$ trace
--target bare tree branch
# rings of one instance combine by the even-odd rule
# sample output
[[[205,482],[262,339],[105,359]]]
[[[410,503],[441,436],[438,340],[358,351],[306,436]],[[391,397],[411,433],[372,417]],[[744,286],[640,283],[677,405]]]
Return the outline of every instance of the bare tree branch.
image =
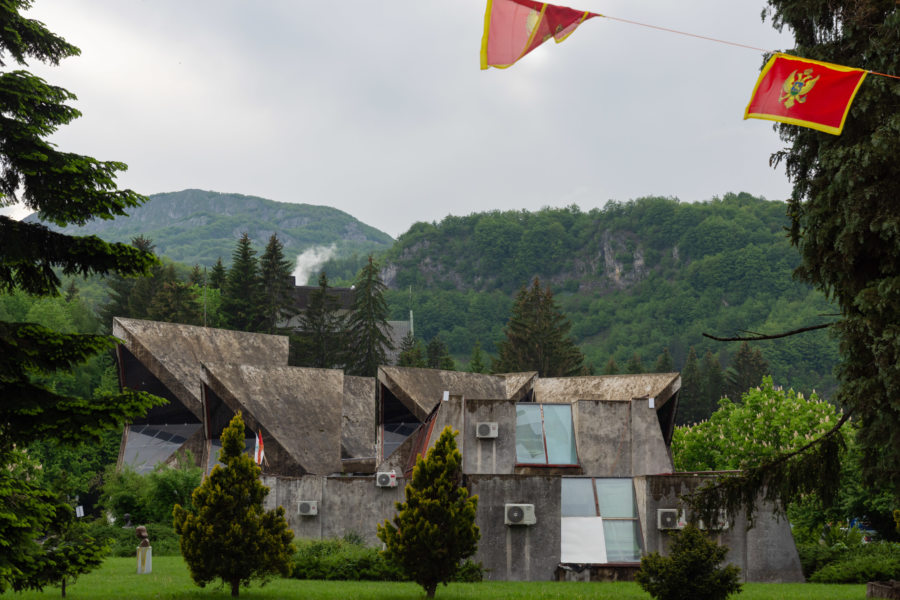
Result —
[[[701,334],[705,337],[717,341],[727,342],[736,341],[754,341],[776,339],[811,331],[826,328],[835,323],[826,323],[802,328],[777,334],[766,335],[754,333],[754,337],[732,337],[728,338],[718,337],[705,333]]]

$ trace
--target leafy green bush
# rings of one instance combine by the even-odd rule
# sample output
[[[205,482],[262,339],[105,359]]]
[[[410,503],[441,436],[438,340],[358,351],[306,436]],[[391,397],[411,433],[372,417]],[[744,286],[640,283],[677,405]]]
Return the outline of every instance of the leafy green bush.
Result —
[[[110,524],[102,520],[98,520],[87,524],[86,533],[102,544],[108,545],[110,549],[110,555],[120,557],[134,556],[139,542],[134,528],[125,528],[116,524]],[[146,524],[154,556],[180,556],[178,537],[171,524],[155,523]]]
[[[881,578],[880,574],[888,574],[888,578],[900,579],[900,543],[884,542],[877,542],[852,546],[840,542],[832,545],[818,544],[802,544],[797,546],[804,574],[810,582],[825,583],[856,583]]]
[[[847,560],[836,562],[826,566],[815,572],[808,580],[812,583],[865,583],[869,581],[890,580],[900,579],[900,558],[860,556],[856,556]]]
[[[364,541],[359,535],[351,533],[341,539],[294,540],[298,550],[294,555],[292,577],[298,579],[343,580],[393,581],[408,580],[399,567],[387,559],[378,549],[365,546]],[[460,582],[476,582],[482,580],[484,570],[480,563],[467,560],[461,564],[454,580]]]
[[[672,543],[669,556],[664,557],[656,552],[644,556],[641,561],[641,567],[635,576],[635,581],[656,600],[692,600],[698,598],[709,600],[723,600],[732,594],[739,593],[742,587],[739,582],[740,568],[734,565],[718,566],[724,561],[728,549],[719,545],[692,524],[672,534]]]
[[[110,466],[105,473],[101,499],[102,506],[122,525],[125,513],[129,515],[133,524],[162,523],[171,523],[174,504],[179,504],[186,507],[191,506],[191,493],[201,483],[204,469],[196,466],[190,453],[186,451],[180,457],[175,467],[161,465],[146,475],[139,474],[127,465],[117,471],[114,466]]]

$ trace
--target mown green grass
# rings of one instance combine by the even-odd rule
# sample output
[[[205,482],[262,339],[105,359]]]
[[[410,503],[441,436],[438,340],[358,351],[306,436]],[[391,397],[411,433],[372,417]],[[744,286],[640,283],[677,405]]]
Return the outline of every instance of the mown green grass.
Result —
[[[146,600],[221,599],[230,598],[230,591],[217,585],[199,588],[190,579],[186,566],[180,557],[154,557],[152,574],[137,575],[135,558],[108,558],[101,569],[83,576],[73,585],[67,586],[67,598],[74,600],[116,600],[125,599]],[[436,597],[441,600],[649,600],[649,596],[634,583],[528,582],[483,582],[472,584],[452,584],[438,588]],[[240,597],[250,599],[379,600],[418,600],[424,597],[423,589],[410,583],[306,581],[275,579],[262,588],[257,584],[241,590]],[[861,600],[865,598],[865,585],[787,584],[746,584],[739,600]],[[9,596],[17,600],[60,598],[59,588],[48,588],[41,592],[26,592]]]

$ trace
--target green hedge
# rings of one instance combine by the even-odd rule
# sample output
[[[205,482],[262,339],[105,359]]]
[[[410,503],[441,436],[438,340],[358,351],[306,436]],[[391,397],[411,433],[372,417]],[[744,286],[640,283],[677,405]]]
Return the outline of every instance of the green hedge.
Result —
[[[295,539],[296,550],[291,577],[298,579],[338,580],[401,581],[408,580],[398,566],[386,560],[378,549],[365,546],[355,535],[347,539],[325,539],[319,540]],[[467,560],[462,565],[454,581],[482,581],[483,569],[480,564]]]
[[[811,583],[863,583],[874,580],[900,579],[900,543],[884,542],[875,542],[851,547],[841,544],[830,546],[811,544],[798,545],[798,549],[804,574]]]
[[[87,524],[87,533],[110,548],[110,556],[122,557],[135,556],[139,541],[133,527],[125,528],[118,525],[108,523],[102,520],[98,520]],[[150,541],[154,556],[180,556],[179,539],[171,524],[155,523],[146,523]]]

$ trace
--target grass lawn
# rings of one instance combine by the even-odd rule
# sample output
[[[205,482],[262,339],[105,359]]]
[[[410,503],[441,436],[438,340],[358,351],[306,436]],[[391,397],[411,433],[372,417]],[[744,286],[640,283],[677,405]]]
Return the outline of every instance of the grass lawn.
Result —
[[[67,586],[67,597],[73,600],[94,599],[118,600],[123,599],[147,600],[222,599],[230,598],[230,591],[215,585],[204,589],[193,584],[181,557],[153,557],[153,574],[137,575],[135,558],[108,558],[101,568],[82,577],[73,585]],[[633,583],[484,582],[473,584],[452,584],[447,587],[439,586],[435,598],[443,600],[622,600],[635,599],[647,600],[651,597]],[[240,597],[249,599],[396,600],[418,600],[425,597],[422,588],[410,583],[307,581],[275,579],[264,587],[256,585],[241,589]],[[734,597],[743,600],[864,600],[865,585],[781,584],[745,584],[743,593]],[[31,592],[9,595],[14,600],[60,598],[60,588],[46,588],[43,593]]]

